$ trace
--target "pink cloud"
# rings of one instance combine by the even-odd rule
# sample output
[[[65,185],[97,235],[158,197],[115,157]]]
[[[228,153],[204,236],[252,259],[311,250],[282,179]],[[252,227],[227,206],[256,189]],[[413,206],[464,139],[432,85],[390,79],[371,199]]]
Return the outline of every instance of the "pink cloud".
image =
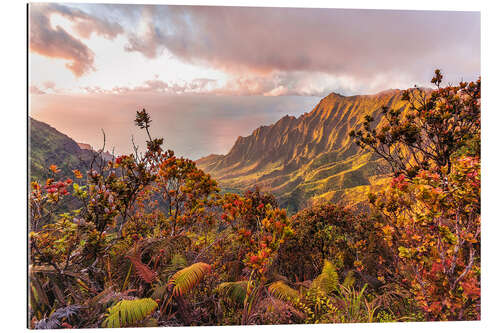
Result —
[[[157,6],[148,8],[142,22],[147,28],[140,34],[130,33],[128,51],[137,51],[150,58],[160,55],[165,50],[187,62],[214,67],[238,76],[248,72],[258,76],[281,72],[320,72],[338,76],[348,75],[360,79],[372,79],[379,74],[411,74],[413,82],[427,78],[429,71],[437,67],[445,68],[449,75],[472,75],[471,79],[479,74],[480,54],[480,18],[478,12],[370,10],[282,8],[216,7],[192,6]]]
[[[90,49],[79,39],[69,33],[60,26],[52,27],[50,23],[50,17],[54,14],[59,14],[71,20],[79,36],[85,38],[89,38],[92,32],[110,39],[115,38],[118,34],[123,32],[122,27],[117,23],[113,23],[91,16],[80,10],[56,4],[30,4],[30,15],[29,24],[30,28],[29,43],[31,51],[47,57],[68,60],[66,67],[77,77],[94,70],[94,52]]]
[[[38,87],[34,85],[33,85],[31,86],[30,86],[29,90],[30,94],[39,95],[45,94],[45,92]]]
[[[44,88],[47,89],[55,90],[56,85],[55,84],[55,83],[51,81],[47,81],[43,83]]]

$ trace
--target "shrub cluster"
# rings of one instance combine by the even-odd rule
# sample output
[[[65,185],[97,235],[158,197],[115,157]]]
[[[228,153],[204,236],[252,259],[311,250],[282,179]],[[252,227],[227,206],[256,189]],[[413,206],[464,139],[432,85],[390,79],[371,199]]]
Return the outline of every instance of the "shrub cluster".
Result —
[[[124,155],[92,167],[85,173],[74,169],[74,177],[59,177],[60,171],[56,164],[49,167],[51,177],[43,183],[32,182],[29,198],[30,220],[29,247],[29,314],[31,328],[54,328],[311,323],[410,321],[433,320],[480,320],[480,81],[441,88],[442,74],[436,71],[434,91],[411,89],[403,95],[411,106],[407,111],[383,109],[383,122],[375,128],[369,115],[360,129],[351,133],[359,145],[380,155],[393,168],[386,188],[369,196],[371,212],[363,213],[331,203],[315,204],[290,217],[272,195],[254,188],[241,195],[232,193],[221,194],[216,181],[197,167],[193,161],[177,157],[172,150],[163,150],[163,139],[152,138],[149,131],[151,119],[145,110],[137,112],[136,125],[148,132],[147,152]],[[78,208],[59,214],[54,213],[70,197],[79,202]]]

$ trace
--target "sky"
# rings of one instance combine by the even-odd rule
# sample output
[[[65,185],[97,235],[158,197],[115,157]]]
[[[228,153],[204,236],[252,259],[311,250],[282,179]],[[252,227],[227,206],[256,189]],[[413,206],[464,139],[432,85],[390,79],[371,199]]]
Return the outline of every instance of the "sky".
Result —
[[[213,153],[224,154],[229,151],[237,137],[249,135],[257,126],[270,124],[287,114],[297,116],[311,110],[320,99],[332,92],[348,95],[369,94],[388,89],[427,86],[435,67],[443,70],[446,82],[473,81],[480,75],[480,13],[476,12],[277,8],[96,4],[31,4],[29,8],[29,67],[30,115],[49,124],[78,141],[98,147],[102,144],[101,127],[107,134],[107,148],[121,154],[130,152],[132,134],[139,145],[145,136],[133,127],[135,111],[145,108],[152,114],[154,135],[164,137],[166,144],[180,155],[195,159]]]

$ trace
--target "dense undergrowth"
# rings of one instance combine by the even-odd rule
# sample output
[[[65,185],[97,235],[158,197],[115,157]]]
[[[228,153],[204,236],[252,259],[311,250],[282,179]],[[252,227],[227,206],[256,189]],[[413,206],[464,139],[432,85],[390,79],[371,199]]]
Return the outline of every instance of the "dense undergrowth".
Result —
[[[151,120],[145,110],[137,112],[136,124],[148,133],[147,153],[119,156],[113,161],[96,165],[85,174],[75,169],[73,178],[61,177],[57,165],[50,166],[51,177],[43,183],[33,182],[29,199],[30,217],[29,252],[29,323],[32,328],[104,327],[371,322],[445,320],[479,320],[480,313],[480,81],[441,88],[441,72],[437,71],[433,81],[438,87],[430,93],[415,89],[408,91],[405,98],[411,105],[409,111],[383,109],[385,125],[376,130],[371,128],[371,117],[367,117],[363,127],[351,134],[361,146],[383,158],[392,169],[392,181],[381,191],[370,195],[371,210],[367,214],[327,202],[315,204],[290,217],[272,195],[255,188],[241,194],[221,193],[215,180],[196,167],[195,163],[162,148],[164,140],[151,137],[149,132]],[[78,208],[59,215],[57,208],[70,198],[79,202]]]

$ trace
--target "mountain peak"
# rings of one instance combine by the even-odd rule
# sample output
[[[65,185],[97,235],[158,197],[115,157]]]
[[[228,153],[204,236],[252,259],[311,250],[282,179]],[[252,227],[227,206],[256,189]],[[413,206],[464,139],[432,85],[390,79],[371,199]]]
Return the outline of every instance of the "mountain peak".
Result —
[[[332,92],[329,94],[320,101],[332,101],[345,98],[346,96],[343,95],[339,93],[335,92]]]
[[[379,121],[382,107],[400,108],[406,105],[397,88],[372,95],[346,96],[333,92],[325,97],[309,112],[299,117],[285,116],[273,124],[257,128],[247,137],[239,137],[227,155],[218,155],[196,161],[199,167],[213,175],[223,187],[243,189],[257,185],[263,189],[273,192],[283,205],[296,209],[310,198],[359,186],[368,186],[371,182],[367,175],[375,168],[370,156],[360,150],[348,133],[361,127],[365,116],[369,114]]]
[[[325,97],[325,98],[334,97],[347,97],[339,93],[335,92],[331,92],[330,94]]]
[[[379,92],[373,95],[378,96],[391,95],[396,94],[400,92],[401,92],[401,90],[396,88],[390,88],[392,89],[387,89]]]
[[[93,148],[90,144],[85,143],[77,142],[77,144],[80,148],[81,149],[91,150],[92,152]]]

